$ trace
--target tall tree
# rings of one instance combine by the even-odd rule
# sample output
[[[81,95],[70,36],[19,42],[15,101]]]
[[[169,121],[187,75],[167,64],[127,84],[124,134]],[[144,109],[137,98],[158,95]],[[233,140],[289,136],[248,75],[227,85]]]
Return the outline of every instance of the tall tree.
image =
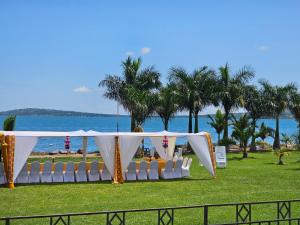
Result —
[[[222,113],[220,109],[218,109],[214,117],[210,115],[207,116],[210,118],[211,122],[208,122],[209,125],[214,128],[218,136],[218,146],[220,143],[220,136],[223,130],[224,130],[225,122],[225,117],[223,113]]]
[[[218,94],[219,100],[224,109],[225,115],[225,126],[223,136],[224,141],[228,140],[228,125],[229,115],[232,110],[241,106],[243,106],[243,94],[244,88],[248,81],[254,77],[254,72],[251,68],[247,67],[243,67],[240,71],[233,75],[230,74],[230,70],[228,64],[224,64],[226,65],[219,68],[218,85]]]
[[[256,141],[256,128],[257,120],[263,116],[264,114],[264,103],[261,92],[256,86],[252,85],[248,85],[245,87],[244,96],[244,107],[247,111],[252,120],[251,124],[252,130],[251,149],[256,151],[255,139]]]
[[[134,117],[134,112],[131,110],[133,102],[126,97],[127,92],[125,91],[129,88],[134,88],[137,90],[153,92],[155,90],[160,87],[160,73],[152,66],[142,69],[141,68],[142,63],[141,58],[135,59],[129,57],[121,63],[123,72],[122,76],[114,75],[109,74],[104,77],[106,78],[99,83],[99,87],[105,87],[106,89],[104,96],[109,99],[114,100],[120,103],[124,108],[124,109],[129,111],[131,118],[131,131],[133,131],[136,126],[136,120]]]
[[[289,109],[292,113],[294,117],[298,124],[298,133],[297,137],[298,141],[297,141],[300,145],[300,93],[296,92],[294,92],[293,94],[292,92],[291,98],[289,102]]]
[[[268,81],[263,80],[259,81],[263,88],[263,95],[264,103],[267,115],[272,116],[276,121],[275,137],[274,138],[273,149],[280,149],[280,131],[279,122],[281,113],[282,113],[286,110],[288,106],[289,100],[292,94],[293,93],[297,91],[295,84],[291,83],[284,86],[271,85]]]
[[[194,109],[194,133],[198,133],[199,131],[199,127],[198,116],[199,112],[203,110],[206,106],[213,104],[217,107],[218,101],[217,103],[216,86],[216,76],[214,71],[209,69],[205,66],[195,70],[192,74],[195,80],[196,92],[195,90]]]
[[[192,127],[192,121],[194,110],[194,106],[196,91],[196,86],[195,73],[189,73],[184,69],[180,67],[172,67],[170,70],[169,75],[169,79],[172,85],[175,85],[179,94],[180,94],[179,101],[180,101],[181,109],[186,109],[189,113],[188,128],[188,132],[191,133],[193,132]]]
[[[158,94],[156,109],[155,110],[162,120],[164,125],[164,130],[168,130],[168,126],[169,122],[170,119],[175,116],[175,114],[179,109],[178,98],[178,94],[174,85],[169,85],[161,88]]]

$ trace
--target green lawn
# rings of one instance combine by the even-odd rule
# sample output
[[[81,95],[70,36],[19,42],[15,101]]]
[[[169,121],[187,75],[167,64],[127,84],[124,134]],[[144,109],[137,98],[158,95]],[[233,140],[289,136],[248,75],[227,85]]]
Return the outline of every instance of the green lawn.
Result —
[[[224,169],[217,169],[217,178],[213,179],[204,168],[200,166],[194,156],[191,171],[192,178],[170,181],[146,182],[129,182],[122,185],[114,185],[110,183],[98,182],[100,183],[38,185],[18,186],[13,190],[5,188],[0,188],[0,216],[10,216],[78,212],[125,209],[159,207],[200,204],[276,200],[300,199],[300,151],[291,153],[284,159],[285,165],[281,166],[276,164],[277,158],[271,153],[250,153],[248,159],[241,159],[241,154],[228,154],[228,167]],[[198,210],[183,211],[175,212],[176,224],[195,224],[201,215]],[[127,224],[140,224],[157,223],[157,214],[153,212],[128,217]],[[219,222],[225,219],[234,220],[234,209],[224,210],[210,210],[210,222]],[[74,219],[75,224],[87,224],[97,221],[104,221],[104,217],[95,217],[78,218]],[[258,215],[254,218],[266,218],[269,210],[273,210],[272,206],[258,208],[252,212]],[[300,204],[298,204],[298,214],[300,218]],[[28,224],[43,224],[36,221]],[[137,218],[143,221],[137,223]],[[12,224],[26,224],[21,222]]]

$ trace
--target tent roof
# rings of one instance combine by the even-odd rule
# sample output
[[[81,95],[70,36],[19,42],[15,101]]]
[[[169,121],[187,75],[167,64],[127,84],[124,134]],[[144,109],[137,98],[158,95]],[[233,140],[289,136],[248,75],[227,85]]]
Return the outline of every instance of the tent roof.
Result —
[[[170,132],[166,131],[156,132],[104,132],[92,131],[94,130],[86,131],[80,130],[78,131],[67,131],[63,132],[51,131],[0,131],[0,133],[2,133],[5,135],[14,135],[18,137],[63,137],[67,136],[74,137],[85,137],[106,136],[129,136],[150,137],[159,137],[163,136],[174,137],[180,137],[197,135],[201,135],[205,134],[202,132],[196,134],[190,133],[186,133]]]

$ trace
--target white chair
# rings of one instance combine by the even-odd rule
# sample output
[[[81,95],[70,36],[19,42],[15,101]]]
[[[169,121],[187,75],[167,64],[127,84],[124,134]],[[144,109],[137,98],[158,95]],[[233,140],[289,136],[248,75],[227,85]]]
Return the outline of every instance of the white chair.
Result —
[[[173,162],[172,160],[168,160],[166,164],[165,169],[164,167],[161,171],[161,178],[164,179],[173,179]]]
[[[177,161],[178,160],[178,156],[176,152],[173,158],[173,161]]]
[[[51,161],[47,161],[44,163],[44,167],[43,170],[41,174],[41,183],[51,183],[52,181],[52,163]]]
[[[24,184],[29,183],[28,170],[28,166],[27,161],[22,168],[16,180],[16,183],[20,184]]]
[[[188,158],[186,156],[183,160],[182,168],[186,167],[187,166]]]
[[[147,180],[147,162],[145,160],[141,160],[138,172],[137,173],[137,179],[140,180]]]
[[[103,168],[104,169],[100,170],[100,176],[101,180],[106,181],[111,181],[112,179],[112,178],[105,164],[104,163]]]
[[[4,164],[2,163],[0,163],[0,185],[3,184],[7,183],[6,180],[5,172],[4,168]]]
[[[179,156],[178,159],[182,161],[183,161],[183,156]]]
[[[73,162],[68,162],[66,165],[66,169],[64,174],[63,175],[63,181],[68,183],[69,182],[75,182],[75,166]]]
[[[36,161],[32,163],[31,162],[31,167],[29,177],[29,183],[40,183],[40,162]]]
[[[182,178],[182,168],[183,160],[178,159],[175,163],[174,169],[173,172],[173,178]]]
[[[88,180],[91,181],[99,181],[100,179],[99,166],[99,162],[97,161],[93,161],[91,164],[90,170],[88,172]]]
[[[148,171],[148,176],[149,180],[157,180],[159,179],[158,170],[158,161],[156,160],[152,160],[154,161],[151,161],[150,165],[150,169]]]
[[[182,148],[178,148],[178,153],[179,157],[182,156]]]
[[[131,180],[136,180],[136,163],[135,161],[131,161],[125,174],[126,176],[126,180],[133,181]]]
[[[55,169],[53,174],[52,175],[52,181],[56,183],[59,183],[63,182],[63,163],[61,162],[57,162],[55,165]]]
[[[192,162],[192,158],[189,158],[185,167],[182,167],[182,177],[189,177],[190,175],[190,167]]]
[[[225,146],[215,146],[215,154],[216,164],[217,168],[224,168],[228,165],[227,164],[226,150]]]
[[[76,172],[75,171],[75,176],[76,182],[87,182],[86,164],[83,160],[82,163],[81,161],[78,165],[78,168]]]

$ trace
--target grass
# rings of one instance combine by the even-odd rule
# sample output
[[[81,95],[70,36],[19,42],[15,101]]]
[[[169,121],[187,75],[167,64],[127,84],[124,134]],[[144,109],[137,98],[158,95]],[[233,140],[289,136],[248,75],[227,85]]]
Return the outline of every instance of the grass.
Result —
[[[114,185],[102,182],[97,183],[36,185],[17,186],[13,191],[6,188],[0,188],[0,216],[9,216],[62,213],[125,209],[175,206],[199,204],[257,201],[298,199],[300,195],[300,151],[290,153],[284,160],[285,165],[281,166],[277,165],[277,159],[271,152],[261,153],[250,153],[248,159],[241,159],[241,154],[228,154],[228,167],[224,169],[217,169],[217,178],[213,179],[204,168],[200,166],[194,155],[191,170],[192,178],[170,181],[146,182],[128,182],[122,185]],[[176,212],[176,224],[195,224],[200,217],[199,210],[184,210]],[[157,214],[152,212],[133,216],[129,214],[127,224],[155,224],[157,220]],[[224,210],[210,210],[210,222],[234,221],[234,209]],[[266,218],[271,210],[275,217],[276,207],[266,206],[257,209],[255,218]],[[105,217],[95,217],[74,218],[75,224],[90,224],[96,221],[104,221]],[[44,224],[34,221],[25,224]],[[292,215],[300,217],[300,204],[299,206],[298,215]],[[18,221],[13,224],[24,224],[24,222]],[[137,222],[138,217],[141,221]],[[46,220],[45,224],[50,221]]]

